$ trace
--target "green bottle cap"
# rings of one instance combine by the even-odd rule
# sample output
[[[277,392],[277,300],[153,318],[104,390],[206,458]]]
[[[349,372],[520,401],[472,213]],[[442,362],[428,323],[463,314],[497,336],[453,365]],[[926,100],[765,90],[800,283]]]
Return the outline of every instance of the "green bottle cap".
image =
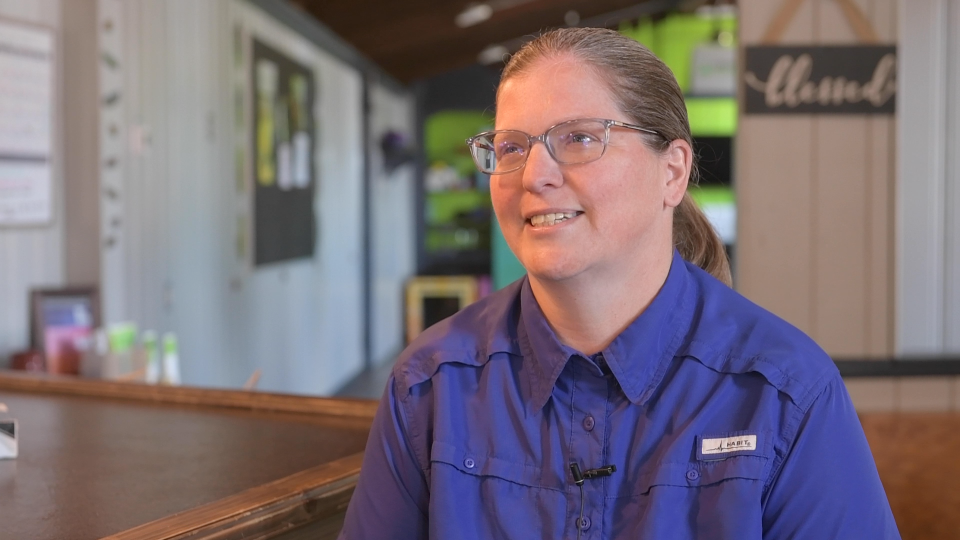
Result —
[[[163,349],[165,353],[170,354],[177,354],[177,339],[175,334],[167,332],[163,337]]]

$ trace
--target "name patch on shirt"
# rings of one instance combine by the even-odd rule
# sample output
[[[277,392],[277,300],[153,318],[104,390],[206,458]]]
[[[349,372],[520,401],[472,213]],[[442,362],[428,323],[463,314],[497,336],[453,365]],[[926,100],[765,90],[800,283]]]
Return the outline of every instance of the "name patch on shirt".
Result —
[[[719,438],[705,438],[701,440],[701,454],[705,456],[710,455],[724,454],[733,452],[748,451],[753,451],[757,450],[757,435],[752,434],[742,435]]]

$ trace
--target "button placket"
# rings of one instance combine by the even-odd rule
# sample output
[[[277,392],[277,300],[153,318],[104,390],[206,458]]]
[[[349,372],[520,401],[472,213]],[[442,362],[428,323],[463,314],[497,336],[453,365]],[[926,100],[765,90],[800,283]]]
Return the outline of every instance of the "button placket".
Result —
[[[584,470],[602,467],[608,464],[605,438],[610,378],[598,373],[596,364],[588,357],[581,361],[571,363],[573,379],[570,392],[571,404],[570,409],[574,416],[568,420],[572,430],[570,442],[571,461],[577,461]],[[592,525],[592,518],[585,514],[592,513],[593,517],[602,520],[606,506],[604,502],[609,487],[608,478],[599,477],[591,480],[582,486],[583,494],[583,503],[575,492],[571,492],[575,508],[579,509],[583,504],[583,522],[580,521],[579,513],[572,516],[574,535],[579,531],[585,533]],[[598,528],[597,533],[603,532]]]

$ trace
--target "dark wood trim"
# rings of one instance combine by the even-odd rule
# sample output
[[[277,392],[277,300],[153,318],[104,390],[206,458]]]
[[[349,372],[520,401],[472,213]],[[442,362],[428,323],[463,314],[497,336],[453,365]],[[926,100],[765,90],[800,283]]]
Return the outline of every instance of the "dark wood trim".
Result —
[[[65,376],[61,377],[12,372],[0,373],[0,391],[30,392],[118,399],[158,403],[231,408],[256,411],[309,414],[336,417],[340,419],[372,421],[377,405],[377,401],[345,398],[327,398],[249,391],[200,388],[193,387],[152,385],[130,382],[107,381]]]
[[[865,377],[902,377],[925,376],[953,376],[960,375],[960,357],[906,357],[893,360],[834,360],[842,377],[848,378]]]
[[[329,463],[323,464],[194,509],[178,513],[107,537],[103,540],[190,540],[209,539],[226,540],[276,537],[299,527],[324,521],[341,521],[356,484],[363,455],[359,453]]]

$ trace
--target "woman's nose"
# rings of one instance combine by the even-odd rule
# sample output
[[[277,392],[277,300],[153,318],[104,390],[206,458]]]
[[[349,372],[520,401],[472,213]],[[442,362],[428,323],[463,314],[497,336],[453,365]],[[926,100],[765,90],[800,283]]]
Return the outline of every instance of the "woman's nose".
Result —
[[[532,192],[539,192],[548,187],[559,187],[564,182],[560,166],[551,155],[544,144],[534,144],[530,150],[522,172],[522,182],[525,189]]]

